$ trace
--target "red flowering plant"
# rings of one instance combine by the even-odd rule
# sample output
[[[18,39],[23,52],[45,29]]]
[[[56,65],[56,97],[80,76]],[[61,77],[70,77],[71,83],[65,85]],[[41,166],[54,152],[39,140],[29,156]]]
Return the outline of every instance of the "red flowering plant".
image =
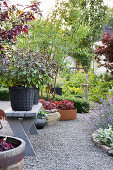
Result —
[[[57,107],[56,103],[52,101],[48,101],[43,99],[40,99],[39,102],[41,102],[43,106],[43,108],[46,110],[50,110],[58,108]]]
[[[47,101],[43,99],[38,100],[42,103],[44,109],[48,110],[57,109],[66,110],[70,110],[75,109],[74,104],[74,103],[67,100],[57,101]]]
[[[0,139],[0,152],[8,150],[15,148],[14,147],[12,144],[8,143],[7,143],[6,139],[8,138],[6,137],[2,139]],[[6,120],[6,116],[4,111],[0,109],[0,120]],[[4,128],[3,127],[1,121],[0,122],[0,129]]]
[[[27,22],[35,19],[34,14],[35,13],[36,15],[36,13],[41,15],[41,12],[39,8],[40,2],[31,1],[31,5],[27,5],[23,10],[23,11],[18,9],[17,6],[13,5],[9,6],[7,2],[4,0],[0,0],[0,51],[2,55],[3,51],[7,51],[5,49],[6,45],[7,47],[15,42],[16,36],[18,36],[23,32],[27,33],[28,31],[29,25],[27,25]],[[28,12],[27,10],[28,8]]]
[[[58,109],[65,110],[70,110],[75,109],[74,104],[74,103],[67,100],[63,100],[59,102]]]
[[[95,57],[97,64],[98,62],[98,67],[103,67],[103,66],[107,69],[107,73],[108,71],[112,76],[113,74],[113,34],[111,34],[108,32],[106,33],[104,33],[101,42],[102,40],[102,45],[98,46],[95,51],[96,56]]]

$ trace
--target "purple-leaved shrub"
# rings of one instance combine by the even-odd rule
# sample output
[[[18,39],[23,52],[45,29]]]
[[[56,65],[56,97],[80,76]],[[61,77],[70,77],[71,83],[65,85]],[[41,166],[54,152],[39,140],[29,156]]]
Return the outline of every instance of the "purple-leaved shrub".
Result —
[[[99,98],[101,102],[101,104],[97,104],[94,106],[92,106],[93,110],[93,112],[90,118],[91,122],[91,123],[96,129],[100,128],[104,128],[103,129],[110,127],[108,126],[111,125],[113,130],[113,96],[109,97],[110,96],[107,96],[107,100],[105,100],[101,98]]]

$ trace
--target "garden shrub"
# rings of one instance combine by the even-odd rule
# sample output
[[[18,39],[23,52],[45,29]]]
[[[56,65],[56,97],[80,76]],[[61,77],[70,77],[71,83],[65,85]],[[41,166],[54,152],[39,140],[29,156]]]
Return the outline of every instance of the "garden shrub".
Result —
[[[85,81],[85,77],[83,73],[79,72],[75,73],[70,73],[68,76],[68,80],[64,82],[63,89],[62,89],[64,94],[67,95],[78,95],[83,97],[83,88],[82,83],[83,85]]]
[[[0,88],[0,100],[3,101],[9,101],[9,89],[7,88]]]
[[[103,98],[106,99],[106,94],[111,95],[113,94],[113,80],[111,79],[108,80],[110,81],[106,81],[105,76],[103,75],[98,76],[96,75],[91,71],[89,72],[88,73],[88,100],[91,102],[100,102],[100,98],[99,100],[98,96]],[[83,87],[83,84],[85,84],[85,73],[77,72],[73,74],[71,72],[68,76],[68,81],[65,81],[63,88],[63,93],[66,97],[67,94],[67,96],[71,95],[73,96],[77,95],[83,97],[84,97],[85,91],[85,87]]]

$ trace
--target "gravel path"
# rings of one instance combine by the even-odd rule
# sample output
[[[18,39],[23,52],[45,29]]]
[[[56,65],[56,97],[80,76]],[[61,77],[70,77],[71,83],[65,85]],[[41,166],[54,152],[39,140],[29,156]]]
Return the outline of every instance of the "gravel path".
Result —
[[[93,131],[92,132],[91,126],[89,123],[89,118],[90,114],[79,114],[76,116],[78,116],[76,120],[68,121],[60,121],[56,124],[51,126],[46,126],[45,128],[38,131],[38,136],[34,135],[29,135],[30,140],[36,152],[36,157],[25,157],[24,162],[24,170],[113,170],[113,157],[109,156],[100,149],[95,146],[94,145],[91,140],[91,135]],[[7,135],[13,135],[8,123],[4,125],[4,129],[0,131],[0,134]],[[0,105],[3,110],[7,109],[9,105],[9,102],[0,102]]]

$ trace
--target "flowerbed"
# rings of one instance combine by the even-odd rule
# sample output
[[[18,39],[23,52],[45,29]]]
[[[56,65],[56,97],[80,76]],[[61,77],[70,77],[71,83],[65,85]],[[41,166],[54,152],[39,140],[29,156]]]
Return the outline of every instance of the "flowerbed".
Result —
[[[71,102],[67,100],[57,101],[47,101],[43,99],[40,99],[39,102],[41,102],[43,106],[44,109],[48,110],[57,109],[66,110],[70,110],[75,109],[74,104],[74,102]]]

